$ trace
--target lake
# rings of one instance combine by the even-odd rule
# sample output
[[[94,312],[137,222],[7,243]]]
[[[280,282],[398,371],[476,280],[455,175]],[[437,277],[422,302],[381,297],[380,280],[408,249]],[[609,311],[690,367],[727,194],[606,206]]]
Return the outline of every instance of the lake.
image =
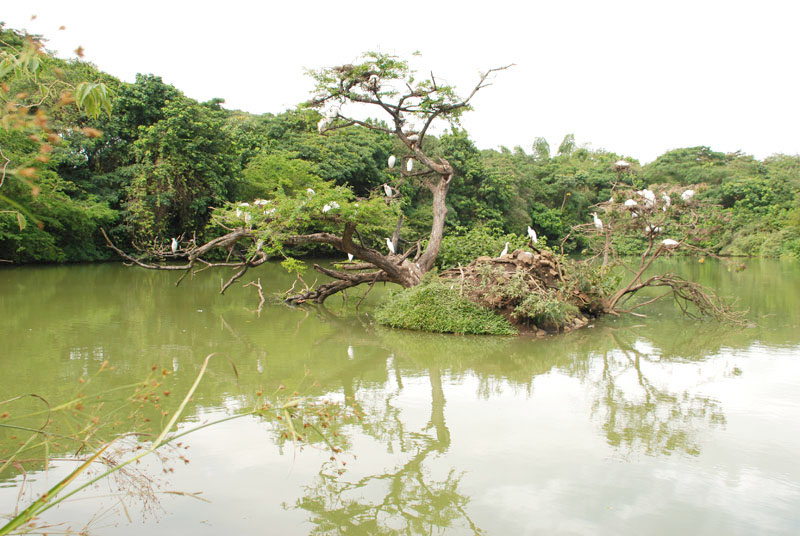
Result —
[[[290,308],[271,298],[258,315],[255,289],[237,284],[220,297],[220,273],[204,273],[175,287],[176,275],[115,265],[19,267],[0,269],[0,400],[34,392],[54,404],[84,391],[86,378],[107,388],[136,383],[155,371],[163,376],[163,408],[173,408],[189,388],[207,354],[217,353],[186,411],[180,429],[241,412],[265,396],[293,392],[357,409],[362,418],[343,419],[330,437],[343,452],[333,460],[323,442],[300,449],[284,438],[278,422],[255,415],[229,421],[187,435],[180,451],[161,461],[152,456],[135,468],[147,491],[119,508],[125,482],[101,482],[46,513],[41,521],[94,534],[452,534],[799,534],[800,525],[800,264],[753,259],[741,273],[716,262],[666,261],[670,269],[737,299],[755,325],[739,329],[684,317],[668,299],[647,308],[648,318],[604,318],[577,332],[545,338],[449,336],[393,330],[374,325],[371,311],[391,289],[378,285],[355,310],[361,290],[330,298],[325,307]],[[74,469],[74,447],[65,445],[47,469],[36,460],[0,475],[0,514],[7,515]],[[260,278],[268,298],[292,285],[293,278],[274,263],[247,274],[244,282]],[[0,429],[4,457],[20,441],[16,432]],[[0,409],[14,416],[15,403],[5,403]]]

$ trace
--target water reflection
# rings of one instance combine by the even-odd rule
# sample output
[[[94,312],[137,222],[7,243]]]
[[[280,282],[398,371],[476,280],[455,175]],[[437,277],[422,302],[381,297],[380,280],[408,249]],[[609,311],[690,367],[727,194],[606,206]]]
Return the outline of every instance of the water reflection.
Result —
[[[790,533],[800,507],[800,469],[795,469],[794,453],[800,450],[800,360],[800,273],[779,263],[761,263],[738,275],[716,270],[710,261],[703,265],[679,265],[725,293],[736,291],[759,323],[755,329],[733,329],[681,319],[667,301],[650,309],[651,319],[601,319],[590,329],[541,340],[512,337],[463,337],[405,332],[372,325],[369,309],[385,289],[375,287],[358,313],[334,300],[327,308],[293,309],[269,302],[258,317],[244,306],[255,298],[247,289],[231,288],[227,297],[216,294],[218,280],[203,277],[176,289],[164,274],[101,266],[3,271],[0,281],[0,339],[4,341],[2,392],[38,392],[54,400],[75,397],[81,376],[94,374],[104,360],[115,368],[106,377],[109,389],[138,380],[153,367],[166,371],[163,390],[186,392],[206,354],[217,352],[237,365],[238,378],[228,365],[212,367],[186,411],[192,423],[252,406],[259,393],[292,392],[337,400],[363,413],[362,421],[342,423],[330,430],[348,463],[342,476],[325,455],[297,451],[264,420],[243,420],[192,439],[192,462],[174,481],[173,489],[204,490],[212,505],[168,501],[168,518],[147,526],[148,534],[179,532],[191,523],[198,533],[216,534],[220,527],[247,534],[268,525],[281,534],[392,533],[677,533],[701,519],[706,533]],[[287,286],[279,267],[266,267],[259,275],[267,293]],[[0,503],[13,502],[14,488],[0,488]],[[7,430],[0,430],[3,449],[15,441]],[[0,478],[12,483],[21,474],[14,468]],[[88,505],[74,515],[85,520],[94,513]],[[170,396],[161,409],[172,410],[178,401]],[[33,476],[44,467],[33,464],[28,468]],[[164,421],[154,414],[154,426]]]
[[[430,418],[422,430],[414,432],[401,420],[396,398],[403,391],[401,376],[396,376],[397,390],[386,393],[384,406],[371,405],[358,431],[376,440],[404,461],[377,472],[355,478],[324,468],[313,483],[304,487],[304,496],[295,503],[294,507],[309,512],[309,521],[315,524],[312,534],[390,534],[424,534],[443,533],[445,529],[457,527],[468,528],[472,534],[484,534],[472,520],[467,512],[469,499],[460,488],[463,472],[451,468],[438,479],[427,464],[430,457],[445,453],[450,446],[451,436],[444,417],[445,400],[440,370],[432,367],[427,370],[431,388],[431,403]]]
[[[693,455],[699,455],[702,441],[700,437],[713,427],[725,424],[725,416],[719,401],[696,392],[698,375],[695,366],[683,366],[661,356],[651,342],[639,337],[632,345],[618,333],[611,333],[618,348],[603,353],[584,378],[593,385],[594,397],[591,416],[600,423],[609,444],[616,448],[631,451],[640,451],[649,455],[667,455],[677,451]],[[701,377],[704,382],[715,378]],[[682,386],[686,379],[690,385]]]

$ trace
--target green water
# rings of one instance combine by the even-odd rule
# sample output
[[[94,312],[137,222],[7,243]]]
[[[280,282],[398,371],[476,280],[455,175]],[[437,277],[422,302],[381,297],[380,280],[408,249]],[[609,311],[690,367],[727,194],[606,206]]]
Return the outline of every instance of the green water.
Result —
[[[188,435],[188,460],[166,477],[155,460],[141,467],[153,473],[155,502],[127,502],[130,519],[119,510],[116,486],[99,486],[47,513],[45,521],[81,529],[88,520],[93,534],[511,534],[800,534],[800,266],[776,261],[752,261],[745,271],[734,274],[715,262],[684,262],[669,267],[739,300],[757,326],[732,328],[683,318],[667,300],[648,309],[649,318],[602,319],[580,332],[545,339],[460,337],[396,331],[373,325],[370,312],[389,288],[375,288],[355,312],[356,292],[347,306],[336,296],[324,308],[294,309],[269,301],[258,316],[256,293],[239,285],[219,296],[220,275],[205,273],[175,288],[175,275],[112,265],[13,268],[0,270],[0,401],[29,392],[55,400],[74,394],[79,377],[94,374],[105,360],[114,368],[102,377],[108,386],[128,384],[145,377],[154,365],[169,372],[164,387],[175,393],[186,392],[206,354],[220,353],[188,408],[186,423],[200,423],[253,405],[257,391],[293,390],[338,401],[357,400],[366,416],[339,429],[346,472],[337,476],[323,449],[294,449],[269,422],[252,416]],[[0,514],[13,512],[23,480],[28,497],[67,473],[75,464],[58,460],[47,470],[11,471],[0,484]],[[269,294],[288,288],[293,280],[274,264],[247,275],[260,278]],[[163,492],[200,492],[208,502]],[[225,357],[236,365],[237,377]]]

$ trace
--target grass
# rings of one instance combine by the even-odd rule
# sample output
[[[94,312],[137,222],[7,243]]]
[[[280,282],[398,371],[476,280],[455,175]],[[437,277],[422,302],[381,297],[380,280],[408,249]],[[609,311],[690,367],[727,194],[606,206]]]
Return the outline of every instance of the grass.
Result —
[[[395,293],[376,310],[376,319],[379,324],[399,328],[433,332],[466,334],[516,335],[517,331],[507,319],[469,300],[460,294],[459,288],[434,280],[418,286]]]
[[[282,437],[296,446],[310,445],[312,433],[319,437],[323,447],[330,450],[334,458],[343,451],[332,443],[325,432],[334,422],[349,415],[340,405],[312,401],[295,395],[281,397],[277,390],[271,403],[259,390],[254,407],[209,422],[205,422],[181,431],[176,428],[180,419],[207,370],[212,354],[206,357],[192,385],[172,411],[166,410],[163,405],[168,394],[158,380],[156,366],[153,374],[144,381],[91,393],[82,391],[111,369],[106,361],[92,377],[79,379],[81,390],[76,397],[61,403],[52,403],[38,394],[27,394],[0,401],[0,479],[11,478],[14,470],[25,474],[24,464],[43,462],[45,472],[53,459],[64,459],[65,448],[76,453],[65,457],[78,464],[74,470],[37,497],[23,501],[25,478],[20,485],[19,504],[10,512],[0,511],[0,535],[43,531],[47,527],[38,520],[42,514],[69,498],[101,481],[122,475],[145,484],[134,496],[139,497],[148,492],[147,483],[153,479],[133,468],[143,457],[156,453],[165,462],[164,448],[182,438],[199,430],[225,422],[250,416],[258,416],[282,429]],[[166,421],[154,430],[143,428],[156,410]],[[178,459],[189,462],[179,454]]]

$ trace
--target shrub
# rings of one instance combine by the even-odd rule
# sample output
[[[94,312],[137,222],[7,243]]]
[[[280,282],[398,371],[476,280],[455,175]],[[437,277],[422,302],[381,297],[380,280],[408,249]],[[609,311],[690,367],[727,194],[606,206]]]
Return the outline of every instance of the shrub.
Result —
[[[446,333],[471,334],[513,335],[517,333],[507,319],[494,313],[488,309],[474,303],[461,295],[459,289],[435,280],[409,289],[405,289],[395,293],[376,310],[375,319],[380,324],[399,328]]]
[[[530,292],[515,308],[513,315],[517,318],[528,319],[535,325],[549,329],[560,329],[574,319],[579,312],[578,308],[560,299],[555,291],[549,291],[545,293]]]
[[[470,229],[460,227],[456,229],[456,234],[448,234],[443,238],[436,264],[439,269],[446,269],[455,267],[460,263],[465,266],[480,256],[497,257],[504,248],[506,242],[510,242],[509,253],[515,249],[524,247],[528,242],[527,237],[511,234],[505,234],[498,230],[485,226],[478,226]],[[538,246],[544,246],[542,237]]]

